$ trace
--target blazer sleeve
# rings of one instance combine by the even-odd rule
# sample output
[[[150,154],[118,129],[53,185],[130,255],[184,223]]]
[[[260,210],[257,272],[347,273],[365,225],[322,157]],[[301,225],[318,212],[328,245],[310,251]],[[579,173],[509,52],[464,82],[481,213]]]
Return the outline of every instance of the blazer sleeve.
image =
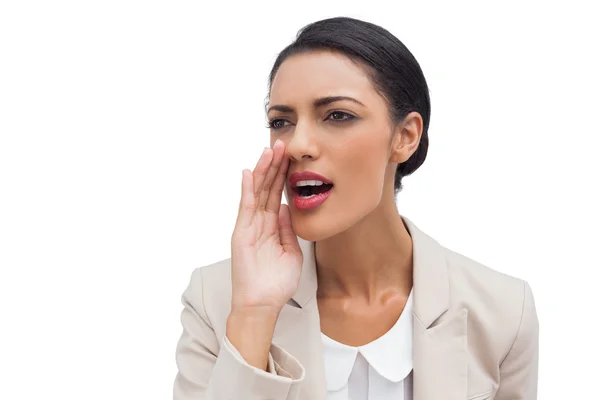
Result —
[[[537,400],[538,372],[539,350],[539,324],[532,291],[528,283],[524,281],[524,291],[521,321],[512,347],[503,361],[500,365],[500,378],[499,387],[495,399],[500,400]]]
[[[174,400],[260,400],[268,399],[277,400],[297,400],[300,383],[304,380],[305,372],[303,367],[294,357],[272,342],[269,355],[268,371],[250,366],[225,336],[219,339],[211,326],[205,310],[203,298],[202,268],[198,268],[194,272],[188,286],[182,296],[183,309],[181,316],[183,331],[176,348],[176,362],[178,369],[174,384],[173,393]]]

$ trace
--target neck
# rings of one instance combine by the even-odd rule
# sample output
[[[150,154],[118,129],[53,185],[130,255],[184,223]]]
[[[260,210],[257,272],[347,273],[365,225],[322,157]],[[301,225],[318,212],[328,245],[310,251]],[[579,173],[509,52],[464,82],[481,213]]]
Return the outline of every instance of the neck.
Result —
[[[412,240],[396,207],[394,199],[386,203],[382,202],[373,212],[349,229],[330,238],[315,243],[315,253],[317,265],[318,287],[317,295],[321,298],[353,298],[363,299],[368,302],[380,301],[382,295],[400,294],[407,297],[412,287]]]

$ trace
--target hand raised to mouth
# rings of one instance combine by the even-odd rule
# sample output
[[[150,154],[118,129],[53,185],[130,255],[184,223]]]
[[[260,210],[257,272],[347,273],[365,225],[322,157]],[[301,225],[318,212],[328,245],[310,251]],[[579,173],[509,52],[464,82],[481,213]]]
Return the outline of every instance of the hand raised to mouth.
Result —
[[[286,182],[286,176],[289,165],[289,159],[285,154],[285,144],[278,140],[272,149],[266,148],[252,173],[248,170],[243,171],[241,199],[235,228],[231,238],[232,296],[232,310],[271,310],[277,313],[297,290],[301,272],[303,257],[296,234],[293,230],[289,207],[285,204],[281,204],[282,195]]]

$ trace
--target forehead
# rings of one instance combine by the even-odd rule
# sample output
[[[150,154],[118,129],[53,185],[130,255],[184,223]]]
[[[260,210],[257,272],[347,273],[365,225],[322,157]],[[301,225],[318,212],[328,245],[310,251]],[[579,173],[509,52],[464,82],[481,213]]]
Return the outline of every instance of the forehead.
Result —
[[[345,95],[355,97],[368,102],[370,98],[375,98],[377,94],[368,75],[361,67],[344,55],[328,51],[313,51],[306,53],[302,53],[291,56],[282,63],[271,85],[270,100],[271,104],[287,103],[307,101],[317,98],[326,96]]]

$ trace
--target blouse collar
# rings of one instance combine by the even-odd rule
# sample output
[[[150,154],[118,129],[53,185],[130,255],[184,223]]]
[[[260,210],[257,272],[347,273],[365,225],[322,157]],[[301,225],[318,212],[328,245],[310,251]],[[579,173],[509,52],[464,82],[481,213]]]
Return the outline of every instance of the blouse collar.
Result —
[[[398,382],[406,378],[410,373],[413,367],[412,362],[413,334],[413,291],[411,290],[406,304],[399,318],[389,331],[375,340],[365,345],[356,347],[345,345],[321,334],[324,346],[324,363],[327,380],[327,389],[331,391],[337,391],[347,384],[359,351],[372,368],[379,374],[391,382]]]

